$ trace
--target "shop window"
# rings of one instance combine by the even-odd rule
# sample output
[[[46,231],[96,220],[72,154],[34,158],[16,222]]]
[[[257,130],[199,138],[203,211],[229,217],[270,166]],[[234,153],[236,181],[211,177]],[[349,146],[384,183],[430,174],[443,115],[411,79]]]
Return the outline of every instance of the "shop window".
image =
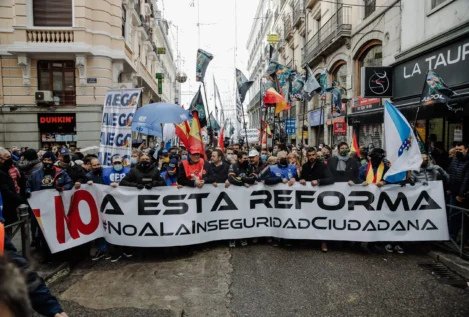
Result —
[[[365,15],[364,17],[365,19],[371,15],[376,9],[376,0],[364,0],[364,7]]]
[[[75,65],[74,61],[39,61],[37,66],[38,72],[38,90],[52,91],[54,96],[57,100],[60,106],[76,106],[75,70]]]
[[[33,0],[33,20],[34,26],[51,27],[73,27],[73,13],[72,0]]]
[[[359,139],[358,141],[360,145],[368,148],[372,147],[373,148],[383,148],[382,135],[383,135],[382,130],[382,124],[361,124],[359,130]]]

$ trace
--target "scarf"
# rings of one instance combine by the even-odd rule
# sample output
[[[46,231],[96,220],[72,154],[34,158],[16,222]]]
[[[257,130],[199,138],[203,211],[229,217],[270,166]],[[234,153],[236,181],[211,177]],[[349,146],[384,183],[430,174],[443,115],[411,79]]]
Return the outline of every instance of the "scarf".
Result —
[[[366,178],[366,182],[370,184],[372,183],[375,184],[382,180],[383,175],[385,167],[384,162],[381,162],[379,166],[378,167],[376,174],[374,173],[373,168],[371,162],[368,163]]]
[[[337,171],[342,171],[343,173],[346,169],[346,163],[350,157],[348,155],[346,156],[340,156],[339,154],[338,158]]]

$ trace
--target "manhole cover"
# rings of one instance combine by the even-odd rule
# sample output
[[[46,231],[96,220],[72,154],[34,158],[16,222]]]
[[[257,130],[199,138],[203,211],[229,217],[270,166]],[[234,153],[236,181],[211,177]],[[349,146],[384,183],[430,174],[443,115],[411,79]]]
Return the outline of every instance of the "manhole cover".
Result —
[[[440,283],[462,288],[468,287],[468,283],[462,278],[458,275],[448,269],[444,265],[437,263],[420,263],[419,266],[436,278]]]

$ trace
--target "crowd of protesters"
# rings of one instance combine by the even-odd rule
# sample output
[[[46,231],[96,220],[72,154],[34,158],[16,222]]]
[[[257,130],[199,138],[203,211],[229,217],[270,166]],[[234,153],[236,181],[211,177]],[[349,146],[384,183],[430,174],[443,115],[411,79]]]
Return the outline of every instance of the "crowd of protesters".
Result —
[[[9,150],[0,147],[0,183],[3,200],[3,216],[6,226],[18,220],[16,210],[21,203],[26,203],[32,192],[48,189],[54,189],[60,192],[74,188],[79,189],[82,185],[105,184],[113,187],[126,186],[140,189],[164,186],[188,187],[219,186],[252,186],[261,182],[267,185],[283,184],[287,187],[297,183],[306,186],[323,186],[341,182],[364,186],[375,184],[379,187],[388,185],[383,178],[390,165],[383,149],[361,147],[358,153],[351,152],[348,144],[344,142],[332,147],[321,144],[316,147],[307,147],[278,144],[271,147],[232,145],[227,144],[225,150],[219,147],[202,149],[196,146],[187,149],[181,146],[166,148],[164,142],[156,148],[135,147],[129,160],[116,155],[111,158],[112,167],[103,168],[96,154],[83,155],[78,148],[64,146],[50,151],[15,147]],[[407,180],[401,185],[419,183],[427,186],[429,181],[442,180],[447,191],[449,205],[465,207],[467,205],[469,174],[468,144],[456,143],[449,153],[445,152],[441,144],[436,143],[431,150],[431,155],[422,154],[423,161],[420,170],[409,172]],[[95,241],[97,250],[92,260],[104,258],[115,262],[124,257],[132,257],[131,248],[110,245],[102,238]],[[31,216],[32,246],[39,250],[46,262],[51,255],[35,217]],[[461,217],[451,217],[459,211],[449,208],[449,230],[452,239],[456,241],[461,238]],[[404,253],[402,245],[389,243],[384,245],[385,251]],[[288,246],[290,241],[267,238],[275,246],[282,244]],[[328,252],[327,241],[321,241],[321,251]],[[362,244],[362,248],[378,247],[375,243]],[[246,238],[238,242],[243,246],[249,245]],[[228,245],[235,248],[237,241],[231,240]],[[253,243],[257,243],[257,239],[252,239]]]

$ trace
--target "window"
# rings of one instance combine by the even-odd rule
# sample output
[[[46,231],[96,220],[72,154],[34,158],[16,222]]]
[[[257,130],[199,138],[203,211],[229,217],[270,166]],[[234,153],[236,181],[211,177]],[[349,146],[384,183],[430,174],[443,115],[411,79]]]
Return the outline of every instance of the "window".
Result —
[[[73,15],[72,0],[33,0],[33,20],[34,26],[53,27],[73,27]]]
[[[437,7],[447,1],[448,0],[431,0],[431,9],[433,9]]]
[[[64,106],[76,106],[75,73],[75,61],[39,61],[37,66],[38,70],[38,90],[52,91],[54,96],[59,98],[59,105]]]
[[[126,10],[124,6],[122,6],[122,36],[125,40],[126,36],[126,14],[127,14]]]
[[[339,64],[334,70],[332,75],[333,79],[334,80],[338,81],[340,83],[341,87],[346,87],[347,75],[347,64],[343,63],[341,64]]]
[[[365,19],[368,17],[375,11],[376,7],[376,0],[364,0]]]

